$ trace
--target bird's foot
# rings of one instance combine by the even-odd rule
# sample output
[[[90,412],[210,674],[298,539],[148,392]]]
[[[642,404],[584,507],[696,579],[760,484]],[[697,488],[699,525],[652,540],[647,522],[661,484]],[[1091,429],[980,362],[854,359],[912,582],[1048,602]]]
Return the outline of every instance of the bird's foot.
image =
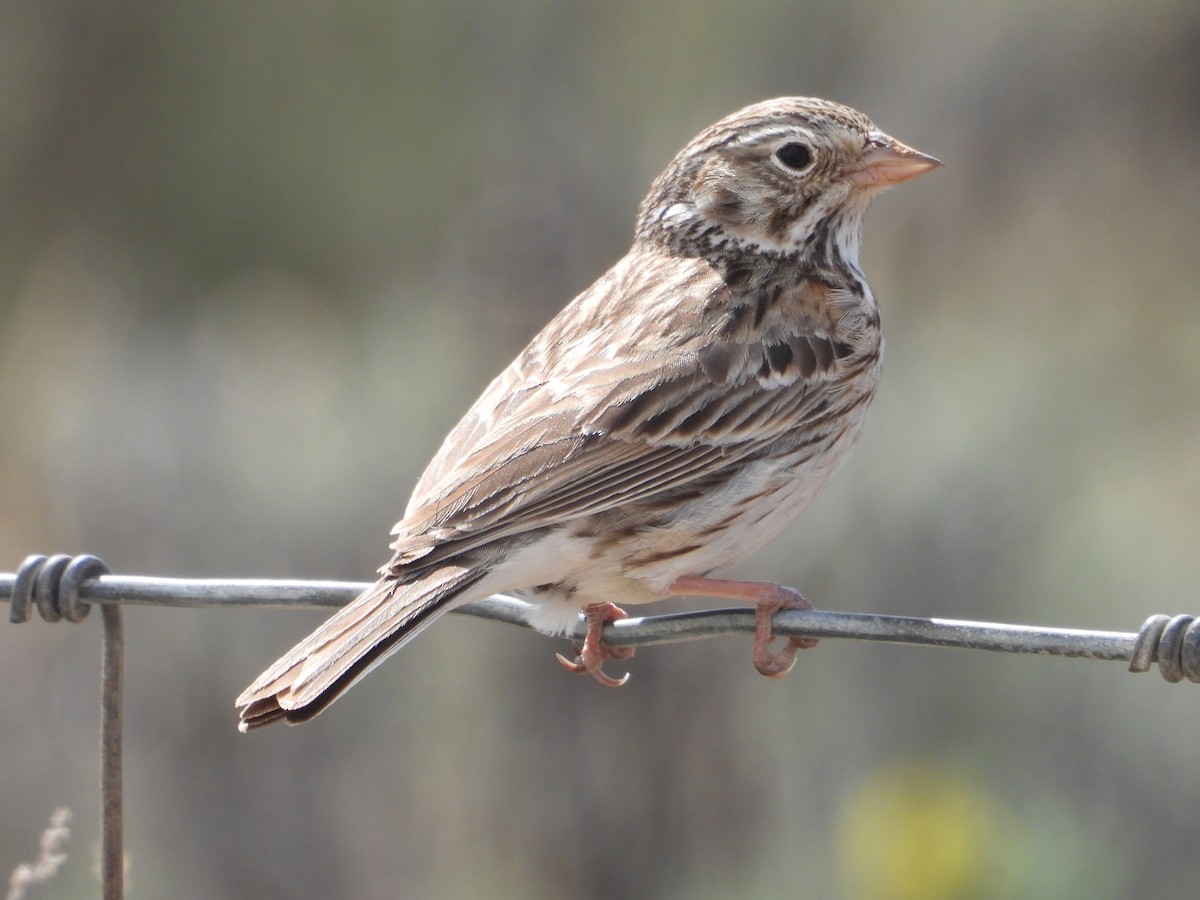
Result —
[[[574,661],[569,660],[561,654],[556,654],[557,659],[567,670],[577,674],[589,674],[601,684],[611,687],[621,687],[631,678],[628,672],[619,679],[614,679],[603,672],[603,666],[607,659],[626,660],[634,655],[634,647],[609,647],[602,642],[602,632],[605,624],[627,617],[627,613],[612,602],[589,604],[582,610],[588,624],[583,645]]]
[[[686,576],[676,580],[669,589],[669,594],[682,594],[748,601],[754,603],[756,608],[756,626],[752,657],[756,669],[765,677],[778,678],[788,673],[794,665],[797,650],[813,648],[819,641],[811,638],[789,637],[785,646],[777,653],[771,651],[769,645],[772,638],[772,625],[775,612],[786,609],[812,609],[812,605],[795,589],[766,582],[736,581]]]

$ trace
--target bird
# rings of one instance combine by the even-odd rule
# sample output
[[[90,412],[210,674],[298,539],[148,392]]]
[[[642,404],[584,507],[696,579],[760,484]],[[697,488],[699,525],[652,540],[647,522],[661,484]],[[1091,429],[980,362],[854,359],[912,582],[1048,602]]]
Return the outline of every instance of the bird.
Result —
[[[468,602],[502,592],[530,602],[529,624],[547,634],[563,634],[585,617],[585,639],[574,661],[558,655],[563,666],[613,687],[626,683],[602,670],[607,659],[627,659],[633,649],[607,646],[602,639],[603,626],[627,615],[616,603],[642,604],[677,595],[743,600],[757,608],[752,661],[764,676],[781,677],[813,639],[791,637],[780,651],[770,649],[772,618],[781,609],[812,607],[798,590],[774,584],[714,577],[776,537],[834,476],[856,441],[880,377],[883,340],[878,306],[859,264],[861,225],[869,204],[882,191],[942,164],[882,132],[862,113],[834,101],[784,96],[747,106],[699,132],[654,180],[639,208],[631,249],[561,311],[488,387],[446,438],[416,485],[377,581],[272,665],[236,699],[242,732],[281,720],[294,725],[316,716],[374,667],[445,613]]]

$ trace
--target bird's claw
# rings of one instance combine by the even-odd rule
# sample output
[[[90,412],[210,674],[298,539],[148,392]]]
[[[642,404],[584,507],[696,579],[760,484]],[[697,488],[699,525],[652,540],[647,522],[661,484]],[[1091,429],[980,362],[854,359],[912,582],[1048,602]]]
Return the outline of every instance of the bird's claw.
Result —
[[[573,662],[560,654],[555,654],[559,663],[569,671],[578,674],[589,674],[601,684],[610,687],[621,687],[631,678],[629,673],[616,680],[602,671],[606,659],[626,660],[634,655],[634,648],[624,647],[608,647],[601,642],[604,624],[628,617],[624,610],[611,603],[597,603],[585,607],[583,611],[587,622],[587,630],[582,648]]]
[[[584,661],[582,655],[576,657],[574,661],[569,660],[560,653],[556,653],[556,658],[561,665],[570,672],[577,674],[589,674],[602,685],[610,687],[620,687],[627,683],[631,676],[627,671],[620,679],[615,679],[603,672],[602,667],[603,659],[599,664],[590,669]]]
[[[812,638],[790,637],[787,644],[777,653],[770,652],[769,645],[772,635],[772,624],[775,613],[784,609],[811,609],[812,605],[797,590],[773,585],[774,590],[756,604],[756,636],[753,653],[753,661],[758,673],[770,678],[781,678],[794,667],[797,650],[813,648],[819,641]]]
[[[795,664],[797,650],[806,649],[815,645],[815,641],[808,639],[802,639],[792,638],[784,648],[777,653],[772,653],[765,647],[755,652],[753,659],[756,670],[762,675],[769,678],[780,678],[789,673]]]

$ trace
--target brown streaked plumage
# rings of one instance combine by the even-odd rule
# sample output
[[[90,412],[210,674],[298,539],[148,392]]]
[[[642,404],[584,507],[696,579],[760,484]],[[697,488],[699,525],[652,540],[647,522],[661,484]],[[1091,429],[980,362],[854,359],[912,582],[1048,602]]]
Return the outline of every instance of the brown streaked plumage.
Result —
[[[584,611],[590,627],[579,659],[563,664],[615,685],[600,669],[606,657],[629,656],[599,643],[601,626],[625,614],[610,602],[642,603],[681,593],[749,600],[759,609],[754,661],[764,675],[782,676],[805,641],[794,640],[778,655],[769,651],[771,616],[780,608],[807,605],[795,591],[768,584],[717,580],[709,575],[742,559],[779,533],[833,476],[854,443],[878,380],[882,340],[877,306],[857,262],[861,217],[878,190],[925,172],[939,163],[879,132],[865,116],[839,104],[808,98],[782,98],[747,107],[698,134],[653,183],[640,211],[630,253],[563,310],[490,386],[446,439],[415,488],[378,583],[276,662],[238,698],[243,731],[280,719],[295,723],[314,717],[374,666],[445,611],[497,591],[515,593],[536,604],[535,626],[560,634]]]

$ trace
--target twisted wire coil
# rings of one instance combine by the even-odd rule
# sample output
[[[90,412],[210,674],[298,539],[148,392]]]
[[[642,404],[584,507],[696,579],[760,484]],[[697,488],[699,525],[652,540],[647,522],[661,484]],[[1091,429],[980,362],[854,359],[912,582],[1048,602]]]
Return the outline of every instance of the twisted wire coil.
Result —
[[[32,555],[25,559],[16,574],[11,601],[10,622],[18,624],[28,621],[34,606],[46,622],[56,622],[64,619],[73,623],[83,622],[90,610],[90,604],[80,598],[80,587],[84,582],[101,575],[111,574],[108,566],[97,557],[90,555],[69,556],[63,553],[52,556]]]
[[[1149,617],[1138,632],[1129,671],[1139,673],[1148,671],[1152,663],[1157,661],[1161,676],[1170,683],[1177,683],[1185,679],[1200,684],[1200,627],[1197,617],[1188,615],[1167,616],[1159,614]]]

